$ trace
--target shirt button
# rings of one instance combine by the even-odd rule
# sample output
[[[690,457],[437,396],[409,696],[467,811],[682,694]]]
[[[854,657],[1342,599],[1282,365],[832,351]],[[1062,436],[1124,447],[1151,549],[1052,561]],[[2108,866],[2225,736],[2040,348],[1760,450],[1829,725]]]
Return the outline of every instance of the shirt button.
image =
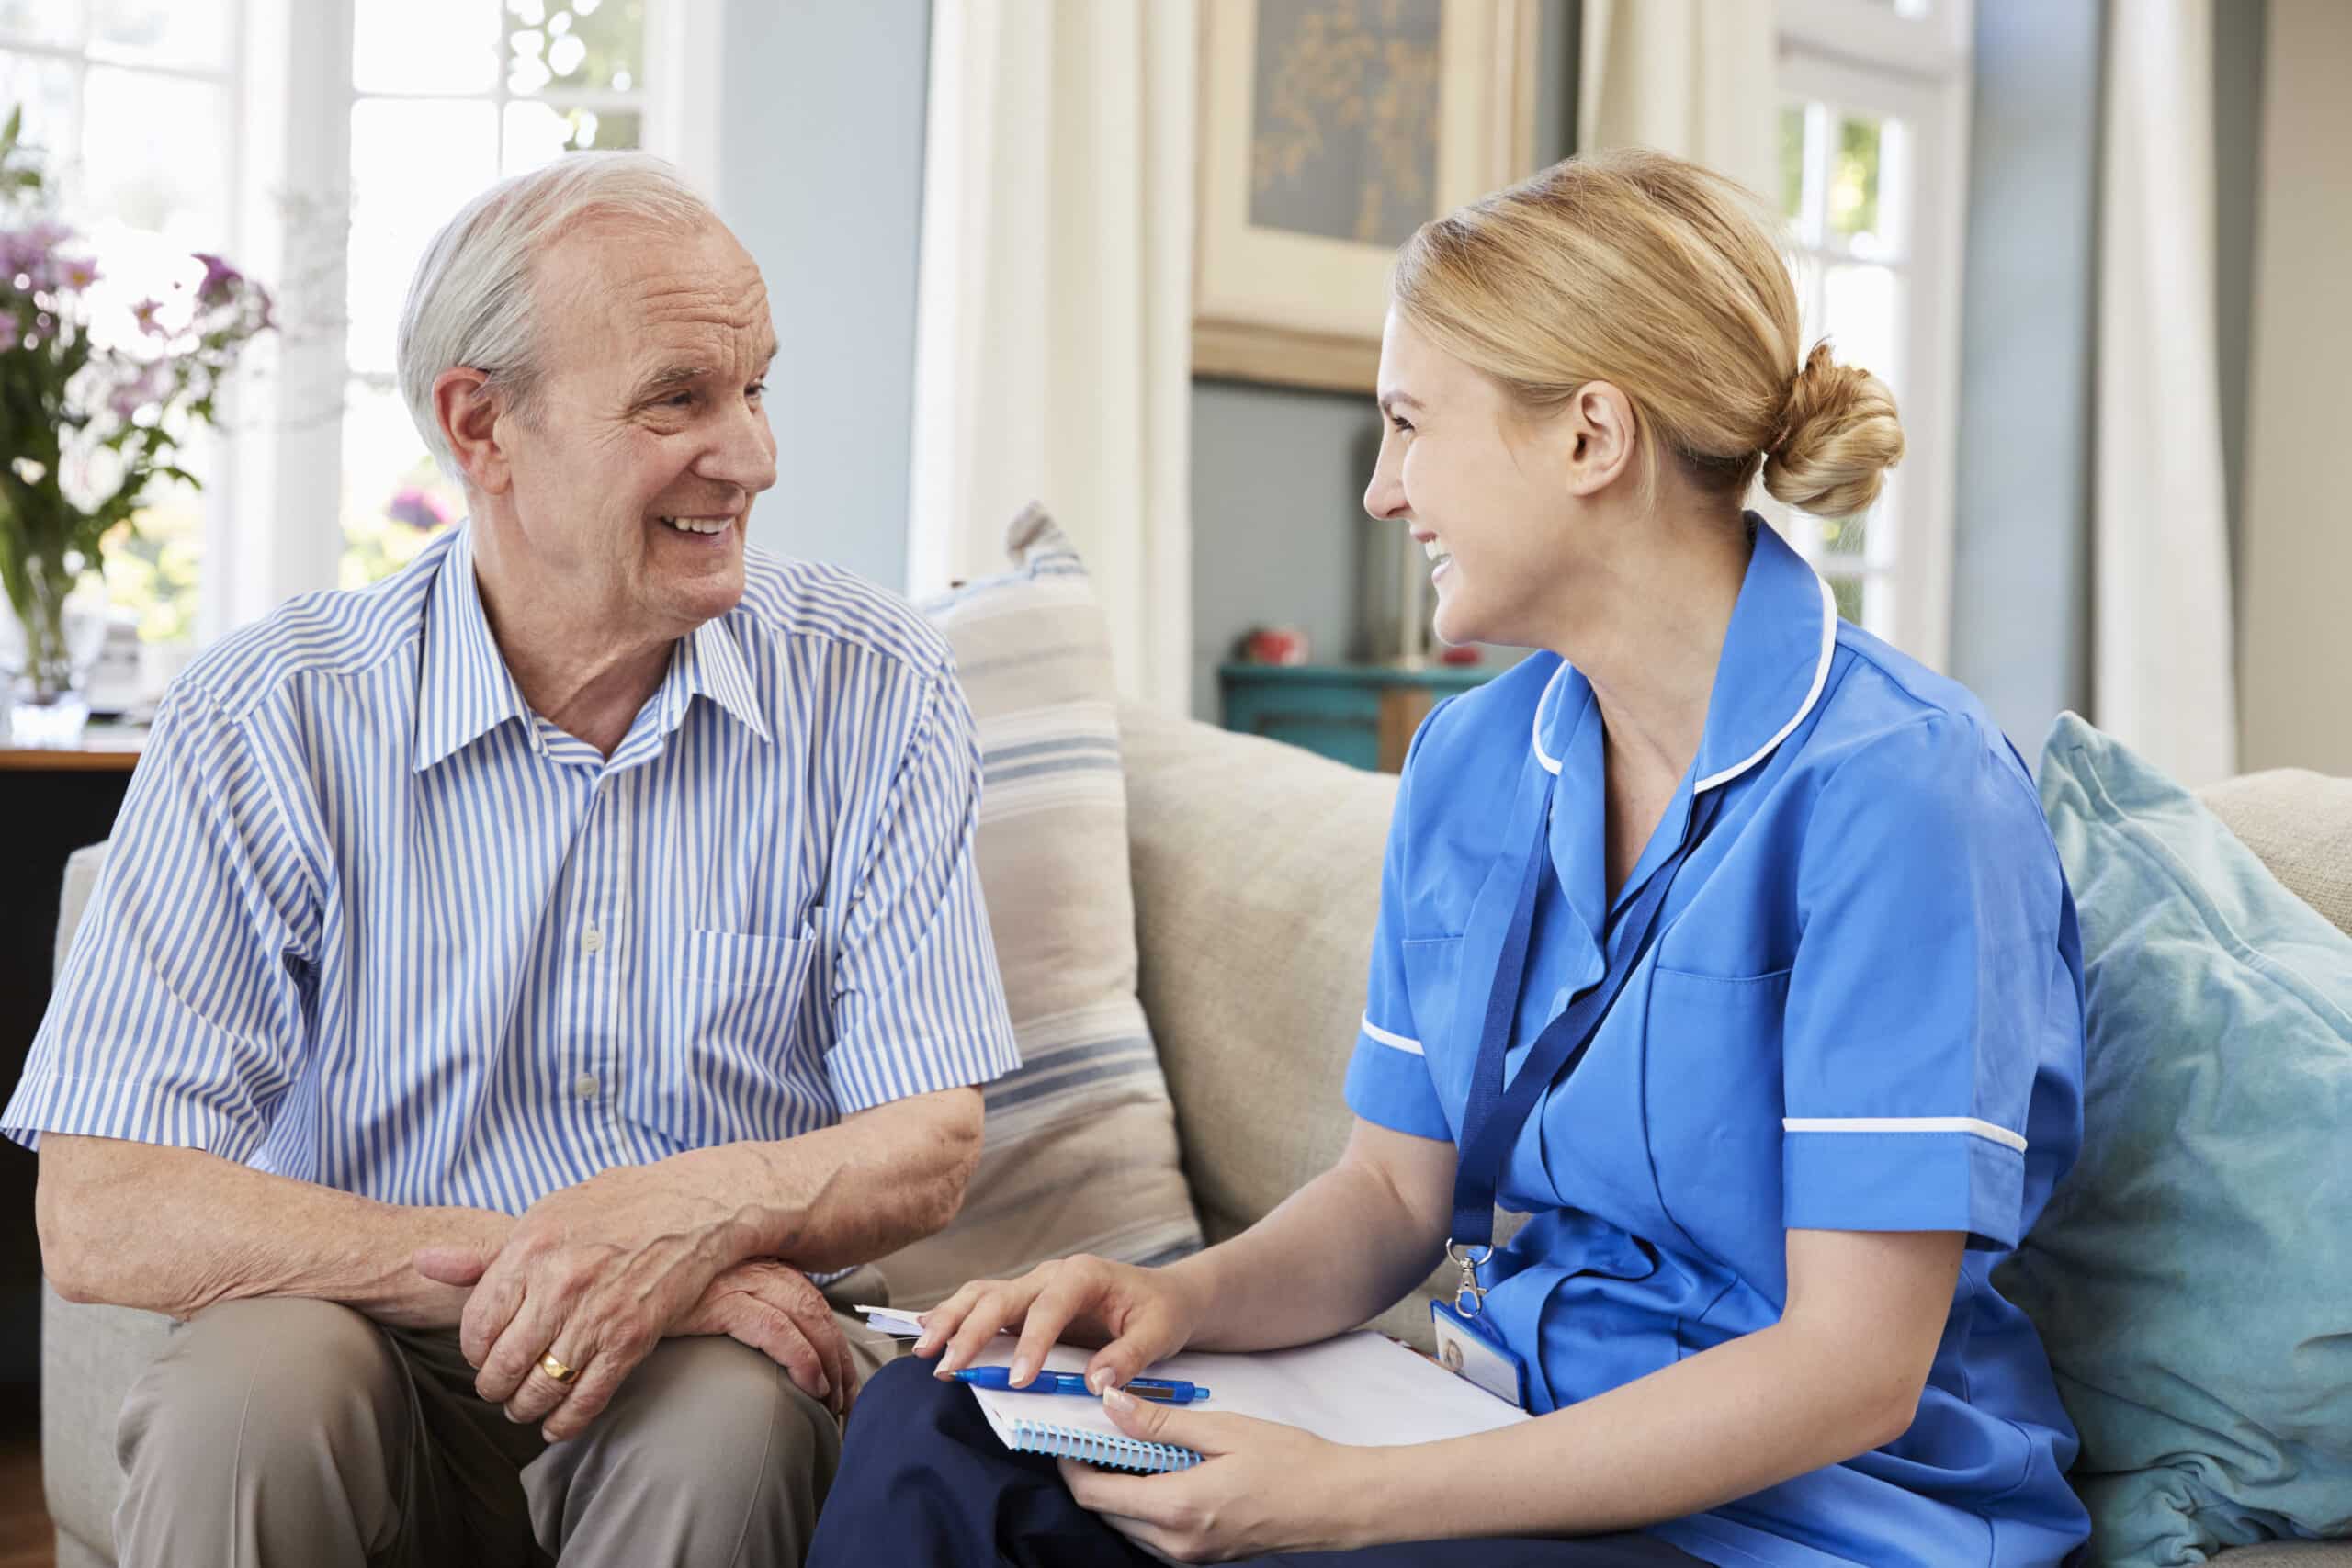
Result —
[[[594,954],[601,951],[604,941],[601,932],[594,923],[590,923],[585,929],[581,940],[582,948],[587,953]]]
[[[599,1081],[594,1075],[583,1074],[576,1079],[574,1087],[577,1096],[583,1100],[594,1098],[599,1089]]]

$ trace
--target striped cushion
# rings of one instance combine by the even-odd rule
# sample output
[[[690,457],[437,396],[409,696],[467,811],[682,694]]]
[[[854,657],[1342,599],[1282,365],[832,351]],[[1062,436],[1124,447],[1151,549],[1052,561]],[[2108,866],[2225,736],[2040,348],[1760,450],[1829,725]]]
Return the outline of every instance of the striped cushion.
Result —
[[[973,1276],[1014,1274],[1044,1259],[1081,1251],[1130,1261],[1162,1261],[1199,1247],[1202,1233],[1181,1168],[1171,1102],[1136,991],[1136,950],[1114,687],[1105,621],[1083,567],[1057,525],[1034,504],[1012,522],[1007,538],[1013,571],[967,585],[922,607],[952,644],[983,746],[985,776],[976,853],[1023,1067],[987,1086],[986,1149],[960,1215],[948,1229],[883,1261],[895,1304],[923,1307]]]

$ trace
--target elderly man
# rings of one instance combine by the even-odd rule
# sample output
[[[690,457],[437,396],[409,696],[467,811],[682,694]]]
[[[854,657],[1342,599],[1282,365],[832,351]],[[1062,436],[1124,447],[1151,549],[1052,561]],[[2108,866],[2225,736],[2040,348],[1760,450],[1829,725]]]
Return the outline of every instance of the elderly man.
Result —
[[[132,1564],[797,1563],[838,1454],[837,1416],[882,1348],[832,1313],[821,1284],[946,1223],[978,1156],[981,1084],[1017,1065],[971,853],[979,766],[973,726],[943,642],[900,603],[839,572],[746,550],[748,508],[777,478],[761,383],[777,349],[760,272],[711,211],[655,159],[583,153],[487,191],[449,223],[422,261],[401,322],[401,381],[419,429],[470,499],[471,519],[386,584],[300,599],[200,658],[164,701],[92,909],[1,1129],[40,1150],[39,1224],[49,1277],[66,1297],[149,1308],[184,1321],[122,1411],[119,1554]]]

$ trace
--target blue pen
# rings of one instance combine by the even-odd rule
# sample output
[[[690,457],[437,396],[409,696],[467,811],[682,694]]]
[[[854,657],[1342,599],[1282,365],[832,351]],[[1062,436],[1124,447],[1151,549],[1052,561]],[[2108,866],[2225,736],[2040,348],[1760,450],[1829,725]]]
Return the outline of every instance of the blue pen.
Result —
[[[959,1370],[953,1378],[976,1387],[1010,1392],[1094,1397],[1081,1375],[1040,1371],[1028,1383],[1017,1387],[1010,1383],[1010,1371],[1007,1367],[994,1366]],[[1125,1385],[1125,1391],[1136,1397],[1160,1403],[1183,1404],[1208,1400],[1210,1389],[1182,1380],[1137,1379]]]

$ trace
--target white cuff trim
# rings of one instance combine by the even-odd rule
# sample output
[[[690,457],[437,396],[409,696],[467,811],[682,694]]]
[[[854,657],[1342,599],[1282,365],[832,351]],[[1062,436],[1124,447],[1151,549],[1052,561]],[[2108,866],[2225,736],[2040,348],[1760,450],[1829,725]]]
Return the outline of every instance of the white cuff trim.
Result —
[[[1425,1056],[1425,1051],[1420,1042],[1399,1035],[1377,1027],[1366,1016],[1362,1022],[1363,1032],[1368,1038],[1383,1045],[1418,1056]]]
[[[2027,1139],[2019,1134],[1979,1119],[1965,1117],[1930,1117],[1923,1118],[1783,1118],[1785,1132],[1849,1133],[1964,1133],[1983,1137],[2022,1153],[2029,1147]]]

